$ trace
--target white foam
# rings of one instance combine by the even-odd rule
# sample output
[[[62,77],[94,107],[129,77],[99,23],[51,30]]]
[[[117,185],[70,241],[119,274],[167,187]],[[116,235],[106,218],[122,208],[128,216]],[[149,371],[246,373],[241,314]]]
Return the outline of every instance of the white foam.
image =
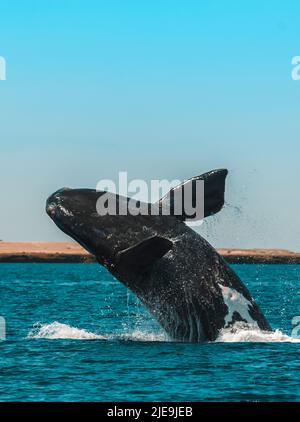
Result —
[[[231,323],[233,319],[233,315],[236,311],[242,318],[242,319],[253,325],[254,327],[258,328],[257,322],[253,319],[249,313],[249,310],[252,305],[250,301],[249,301],[240,293],[234,289],[219,284],[220,288],[221,288],[224,301],[228,308],[228,312],[225,318],[225,327]]]
[[[167,335],[162,332],[156,333],[139,330],[135,330],[118,334],[106,335],[98,334],[64,324],[56,321],[49,324],[35,324],[26,337],[32,339],[61,339],[84,340],[117,340],[140,341],[147,341],[151,342],[158,341],[168,341]]]
[[[231,327],[222,329],[220,332],[216,342],[227,342],[231,343],[244,342],[252,342],[275,343],[280,343],[284,342],[295,343],[300,343],[300,339],[291,337],[285,334],[281,331],[277,329],[277,330],[271,332],[267,331],[263,331],[258,328],[252,324],[246,324],[241,322],[237,322]]]
[[[74,327],[56,321],[49,324],[40,325],[42,324],[35,324],[34,328],[28,334],[27,338],[32,338],[39,339],[43,338],[46,339],[69,339],[84,340],[105,339],[105,337],[101,335],[97,334],[81,329]]]
[[[135,330],[118,334],[102,335],[55,321],[49,324],[35,324],[32,330],[28,333],[27,338],[32,339],[47,339],[54,340],[59,339],[82,340],[111,340],[126,341],[149,342],[165,342],[170,341],[167,335],[162,332],[154,332],[139,330]],[[281,342],[300,343],[300,339],[291,337],[283,333],[279,330],[272,332],[262,331],[258,328],[252,325],[241,322],[237,322],[232,326],[221,330],[216,342],[234,343],[239,342]]]

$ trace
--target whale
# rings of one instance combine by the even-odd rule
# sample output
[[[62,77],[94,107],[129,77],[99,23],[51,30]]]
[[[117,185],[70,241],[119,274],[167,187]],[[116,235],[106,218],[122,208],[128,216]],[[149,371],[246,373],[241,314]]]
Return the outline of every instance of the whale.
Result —
[[[238,324],[270,332],[271,327],[247,288],[235,272],[209,243],[187,223],[191,220],[191,215],[187,215],[183,209],[181,213],[175,212],[176,207],[174,201],[179,201],[178,185],[158,201],[157,206],[159,211],[153,214],[111,213],[100,215],[97,211],[97,201],[109,192],[92,189],[78,189],[62,188],[50,195],[46,202],[46,211],[55,224],[65,233],[94,255],[99,264],[103,266],[118,280],[134,293],[158,322],[171,340],[183,342],[204,342],[216,340],[223,329],[231,329]],[[224,207],[225,180],[228,173],[227,169],[217,169],[185,181],[182,185],[190,187],[194,196],[196,180],[204,183],[203,210],[203,219],[219,212]],[[116,194],[110,193],[117,205],[117,210],[139,205],[139,201]],[[162,212],[167,203],[169,213]]]

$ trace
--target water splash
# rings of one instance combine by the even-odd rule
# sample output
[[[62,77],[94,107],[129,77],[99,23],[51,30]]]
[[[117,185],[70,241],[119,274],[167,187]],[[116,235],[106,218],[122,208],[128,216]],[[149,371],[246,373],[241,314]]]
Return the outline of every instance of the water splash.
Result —
[[[148,342],[170,342],[169,336],[162,331],[158,332],[139,329],[128,330],[121,333],[105,334],[95,333],[55,321],[49,324],[44,324],[36,323],[27,336],[28,339],[49,339],[53,340],[58,339],[83,340],[106,340]],[[288,336],[278,329],[272,332],[262,331],[256,327],[248,324],[237,322],[232,327],[221,330],[216,342],[232,343],[247,342],[276,343],[288,342],[291,343],[300,343],[300,339]]]
[[[166,342],[170,341],[167,335],[163,332],[148,332],[140,330],[134,330],[131,332],[125,333],[117,335],[114,335],[110,336],[110,339],[127,340],[133,341],[152,342]]]
[[[93,333],[86,330],[75,327],[70,326],[66,324],[60,323],[56,321],[49,324],[44,324],[36,323],[30,331],[27,336],[27,338],[34,339],[42,339],[40,338],[49,339],[73,339],[84,340],[105,339],[105,336]]]
[[[243,215],[243,207],[240,205],[235,205],[230,203],[226,201],[225,200],[224,207],[227,211],[228,210],[232,211],[235,216],[238,216]]]
[[[285,342],[292,343],[300,343],[300,339],[288,336],[278,329],[272,332],[266,331],[261,330],[255,326],[248,324],[237,322],[232,327],[221,330],[217,339],[216,338],[216,342],[232,343],[245,342],[277,343],[281,343]]]
[[[150,332],[136,329],[122,333],[106,334],[95,333],[55,321],[49,324],[43,324],[37,323],[29,332],[26,339],[47,339],[54,340],[59,339],[82,340],[103,340],[136,341],[146,341],[150,342],[163,341],[168,341],[167,335],[162,332]]]

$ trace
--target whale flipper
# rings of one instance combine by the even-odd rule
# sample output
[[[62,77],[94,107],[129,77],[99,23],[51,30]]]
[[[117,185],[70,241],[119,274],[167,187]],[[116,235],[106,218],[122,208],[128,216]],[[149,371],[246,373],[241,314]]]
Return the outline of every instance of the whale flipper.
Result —
[[[203,216],[206,217],[215,214],[220,211],[224,204],[225,179],[228,173],[226,169],[217,169],[192,178],[171,189],[164,197],[159,200],[159,204],[160,208],[167,207],[171,215],[174,215],[183,221],[196,217],[192,215],[185,214],[182,191],[183,186],[191,191],[192,203],[194,208],[197,198],[196,181],[203,180],[204,182],[204,209]],[[176,205],[177,201],[181,201],[181,205],[179,207]],[[178,215],[175,210],[179,210],[182,212]]]
[[[124,269],[127,268],[135,269],[140,271],[144,271],[150,267],[158,260],[164,256],[168,251],[172,249],[173,243],[169,240],[163,237],[157,236],[153,236],[117,253],[117,267]]]

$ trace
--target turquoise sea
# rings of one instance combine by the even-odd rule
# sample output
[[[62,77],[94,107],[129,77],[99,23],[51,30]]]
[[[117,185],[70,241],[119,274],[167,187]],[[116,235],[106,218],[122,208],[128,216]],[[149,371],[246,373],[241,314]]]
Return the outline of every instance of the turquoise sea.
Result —
[[[237,265],[233,266],[258,302],[275,331],[272,335],[257,331],[237,329],[233,332],[226,331],[221,334],[217,342],[202,344],[177,343],[168,340],[157,324],[132,295],[102,267],[96,264],[0,264],[0,315],[6,319],[6,340],[0,341],[0,401],[299,401],[300,346],[296,324],[300,324],[295,317],[300,315],[300,265]]]

